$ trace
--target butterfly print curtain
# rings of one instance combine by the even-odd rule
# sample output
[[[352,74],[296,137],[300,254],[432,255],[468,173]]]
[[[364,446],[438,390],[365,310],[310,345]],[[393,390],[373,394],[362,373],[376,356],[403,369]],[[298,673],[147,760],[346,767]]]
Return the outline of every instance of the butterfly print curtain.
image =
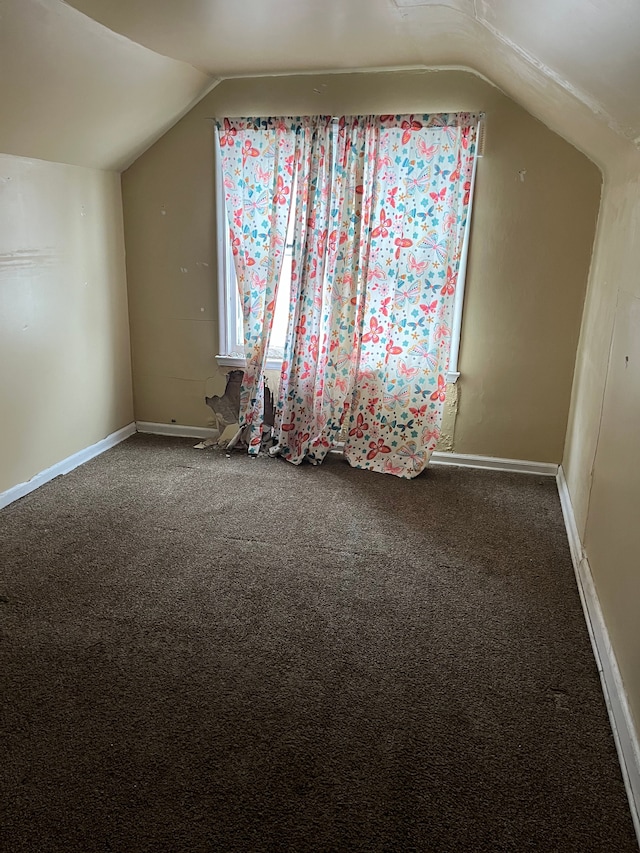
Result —
[[[254,453],[259,447],[262,377],[287,224],[287,213],[295,191],[295,233],[289,326],[276,415],[276,436],[281,456],[297,464],[305,459],[318,464],[346,431],[345,454],[351,465],[410,478],[423,471],[439,437],[446,388],[454,294],[467,215],[478,117],[467,114],[411,116],[313,117],[304,119],[226,120],[220,134],[228,213],[244,313],[247,354],[245,423],[253,424]]]
[[[277,285],[281,272],[291,201],[296,145],[299,139],[300,123],[292,119],[225,119],[217,124],[227,214],[235,269],[242,308],[246,365],[241,391],[240,410],[240,427],[249,426],[249,454],[258,454],[261,445],[264,399],[264,371],[273,320]]]
[[[297,164],[296,229],[289,332],[283,365],[275,429],[282,456],[293,462],[320,462],[346,427],[345,455],[352,466],[413,478],[423,470],[438,441],[445,398],[454,297],[469,198],[478,117],[462,115],[352,117],[334,121],[319,118],[311,143]]]
[[[363,198],[363,174],[372,167],[365,163],[365,152],[375,147],[375,131],[366,119],[341,120],[338,125],[329,117],[319,117],[310,141],[298,162],[297,196],[289,329],[285,348],[276,418],[276,436],[282,456],[297,464],[304,458],[318,464],[338,440],[356,382],[357,360],[352,342],[358,339],[364,305],[363,277],[359,272],[367,263],[366,244],[361,241],[361,214]]]

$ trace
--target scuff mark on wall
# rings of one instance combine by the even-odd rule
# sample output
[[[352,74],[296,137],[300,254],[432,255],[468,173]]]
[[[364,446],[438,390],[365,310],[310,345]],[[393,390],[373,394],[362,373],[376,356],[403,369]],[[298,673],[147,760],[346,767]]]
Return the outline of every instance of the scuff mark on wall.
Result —
[[[18,249],[13,251],[0,253],[0,272],[19,269],[25,269],[36,268],[45,266],[50,267],[58,261],[58,256],[49,246],[41,249],[36,248],[32,249]]]
[[[446,452],[452,452],[454,448],[454,442],[455,424],[458,410],[459,400],[459,383],[454,383],[447,386],[446,399],[443,414],[441,433],[436,450]]]

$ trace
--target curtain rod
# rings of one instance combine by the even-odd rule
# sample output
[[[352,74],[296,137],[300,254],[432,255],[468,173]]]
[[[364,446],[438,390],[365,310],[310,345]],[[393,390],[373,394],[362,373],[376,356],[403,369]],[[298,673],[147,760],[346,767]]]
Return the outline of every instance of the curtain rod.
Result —
[[[476,113],[470,110],[460,110],[455,112],[470,112],[478,116],[478,120],[486,121],[486,115],[484,111]],[[228,118],[230,116],[210,117],[205,116],[203,120],[215,122],[226,117]],[[332,116],[332,120],[337,120],[343,116]],[[439,113],[432,113],[435,114],[440,114],[444,111],[440,111]],[[385,113],[380,113],[381,116]],[[353,115],[350,112],[349,115]]]

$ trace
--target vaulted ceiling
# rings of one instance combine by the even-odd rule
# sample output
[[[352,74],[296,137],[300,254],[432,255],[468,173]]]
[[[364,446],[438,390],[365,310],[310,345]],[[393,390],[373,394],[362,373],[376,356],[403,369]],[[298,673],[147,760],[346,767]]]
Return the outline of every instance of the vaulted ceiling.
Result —
[[[464,67],[480,73],[604,166],[615,152],[640,141],[640,7],[638,0],[327,0],[69,0],[0,0],[0,151],[101,168],[124,168],[222,78],[264,74],[416,67]]]

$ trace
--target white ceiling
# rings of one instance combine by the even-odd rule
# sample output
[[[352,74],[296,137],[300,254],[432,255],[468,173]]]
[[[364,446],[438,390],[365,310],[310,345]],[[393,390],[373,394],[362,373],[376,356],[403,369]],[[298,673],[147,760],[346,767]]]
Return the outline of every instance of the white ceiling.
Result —
[[[510,0],[476,0],[477,19],[493,33],[532,61],[540,64],[545,73],[553,77],[569,90],[601,113],[622,134],[634,139],[640,135],[640,4],[637,0],[537,0],[527,3]]]
[[[640,138],[640,0],[311,0],[67,0],[0,0],[0,151],[107,168],[120,168],[129,162],[220,78],[243,75],[414,67],[468,67],[486,77],[603,165],[613,142]]]

